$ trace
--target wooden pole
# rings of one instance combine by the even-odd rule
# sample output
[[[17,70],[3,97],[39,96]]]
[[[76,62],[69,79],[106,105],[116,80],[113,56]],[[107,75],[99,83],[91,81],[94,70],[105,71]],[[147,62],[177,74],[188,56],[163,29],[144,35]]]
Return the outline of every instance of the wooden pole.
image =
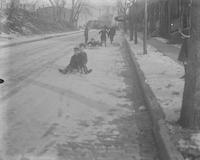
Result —
[[[147,23],[148,19],[148,13],[147,9],[148,5],[148,0],[145,0],[145,9],[144,13],[145,11],[144,18],[144,28],[143,43],[143,50],[144,54],[147,54],[147,36],[148,22]]]

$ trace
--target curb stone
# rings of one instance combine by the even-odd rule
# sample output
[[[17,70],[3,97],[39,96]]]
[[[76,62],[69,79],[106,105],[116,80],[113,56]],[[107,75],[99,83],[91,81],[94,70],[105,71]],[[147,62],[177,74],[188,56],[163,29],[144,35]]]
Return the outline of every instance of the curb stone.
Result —
[[[35,42],[49,39],[53,38],[66,36],[75,34],[84,32],[82,31],[77,31],[73,32],[68,32],[61,34],[55,35],[51,35],[42,37],[29,40],[25,40],[20,42],[16,42],[3,45],[0,46],[0,48],[4,48],[11,47],[24,44]]]
[[[180,152],[179,153],[175,146],[171,140],[169,133],[169,130],[166,125],[165,119],[165,115],[160,105],[157,101],[157,99],[155,95],[150,87],[145,81],[146,79],[144,74],[139,65],[127,39],[124,36],[123,45],[126,49],[126,51],[130,56],[133,62],[133,64],[136,69],[137,76],[139,81],[139,84],[141,88],[143,96],[151,117],[153,125],[153,132],[159,153],[160,160],[184,160],[184,159]]]

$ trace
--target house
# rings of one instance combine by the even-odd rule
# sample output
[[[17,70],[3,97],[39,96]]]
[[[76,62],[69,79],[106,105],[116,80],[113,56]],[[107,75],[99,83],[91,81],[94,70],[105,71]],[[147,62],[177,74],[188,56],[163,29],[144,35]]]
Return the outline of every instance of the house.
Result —
[[[20,3],[19,8],[24,9],[30,12],[35,12],[36,10],[36,8],[34,4],[28,3]]]
[[[0,0],[0,8],[2,9],[6,9],[6,0]]]

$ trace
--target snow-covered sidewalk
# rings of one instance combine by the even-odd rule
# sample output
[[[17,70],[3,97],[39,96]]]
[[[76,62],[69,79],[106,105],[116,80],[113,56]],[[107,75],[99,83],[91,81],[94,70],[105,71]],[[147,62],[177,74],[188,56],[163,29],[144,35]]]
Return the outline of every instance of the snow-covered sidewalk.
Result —
[[[171,134],[171,138],[176,145],[177,148],[183,153],[186,160],[189,156],[188,152],[194,151],[189,154],[195,154],[195,156],[199,155],[200,149],[200,132],[193,132],[186,130],[182,128],[176,123],[179,119],[180,115],[184,85],[184,79],[179,78],[184,75],[184,70],[183,66],[167,56],[157,50],[157,49],[150,45],[148,45],[148,54],[146,55],[143,54],[143,43],[140,39],[139,42],[136,46],[133,41],[129,43],[134,53],[142,71],[143,71],[146,79],[146,83],[149,84],[162,108],[166,117],[166,122]]]
[[[170,58],[164,55],[151,45],[148,45],[148,53],[147,55],[143,55],[143,45],[141,40],[138,41],[140,42],[136,45],[135,46],[134,42],[130,42],[132,49],[136,56],[138,62],[139,62],[140,66],[144,73],[146,78],[146,82],[149,84],[162,107],[163,110],[166,116],[166,120],[169,121],[177,121],[178,119],[181,107],[183,90],[184,86],[184,80],[179,78],[184,75],[184,71],[183,66],[182,66],[174,61]]]

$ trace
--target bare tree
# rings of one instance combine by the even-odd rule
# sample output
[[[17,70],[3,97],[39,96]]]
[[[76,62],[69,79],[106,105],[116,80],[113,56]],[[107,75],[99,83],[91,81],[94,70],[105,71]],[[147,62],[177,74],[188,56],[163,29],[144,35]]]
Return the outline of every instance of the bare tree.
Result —
[[[129,25],[130,37],[130,41],[134,40],[133,39],[133,33],[135,33],[135,44],[137,44],[137,32],[138,16],[138,4],[134,1],[133,0],[130,6],[128,19],[129,21]]]
[[[75,28],[77,25],[77,23],[79,19],[80,14],[86,14],[90,15],[91,14],[89,5],[85,2],[82,0],[72,0],[72,4],[71,13],[70,19],[71,25],[72,23]]]
[[[49,0],[50,4],[53,6],[55,6],[55,4],[53,0]]]
[[[65,7],[66,4],[66,0],[54,0],[54,4],[58,7]],[[52,1],[53,0],[51,0],[51,1]]]
[[[122,15],[127,16],[128,11],[130,4],[130,0],[118,0],[117,2],[118,14]]]
[[[37,5],[38,5],[38,1],[40,0],[34,0],[30,1],[30,3],[33,7],[34,11],[35,10]]]
[[[71,25],[72,23],[75,27],[79,18],[80,13],[82,8],[83,2],[82,0],[72,0],[72,4],[71,13],[70,19]]]
[[[19,7],[15,5],[15,1],[13,0],[11,0],[10,7],[9,5],[8,12],[8,20],[12,19],[16,13],[18,8]]]
[[[71,24],[72,24],[75,28],[79,19],[80,14],[82,14],[91,15],[90,8],[88,4],[83,1],[85,0],[71,0],[71,11],[70,20],[69,20]],[[55,15],[54,13],[55,17],[55,18],[60,16],[59,15],[61,14],[62,8],[65,8],[67,0],[49,0],[49,2],[54,9]]]
[[[94,8],[94,7],[85,2],[84,2],[82,7],[81,14],[84,15],[92,15],[91,8]],[[95,8],[95,9],[96,9],[97,8]]]
[[[198,0],[193,0],[191,3],[191,37],[188,41],[188,62],[186,70],[185,85],[183,97],[183,101],[180,120],[180,124],[184,127],[194,129],[200,129],[200,1]]]
[[[123,23],[124,23],[124,31],[127,32],[127,20],[129,8],[131,4],[129,3],[132,1],[128,0],[118,0],[117,3],[118,15],[123,16],[125,19]]]
[[[50,3],[53,8],[55,22],[56,21],[62,20],[61,19],[62,12],[64,11],[63,7],[64,8],[66,4],[66,0],[49,0]]]

